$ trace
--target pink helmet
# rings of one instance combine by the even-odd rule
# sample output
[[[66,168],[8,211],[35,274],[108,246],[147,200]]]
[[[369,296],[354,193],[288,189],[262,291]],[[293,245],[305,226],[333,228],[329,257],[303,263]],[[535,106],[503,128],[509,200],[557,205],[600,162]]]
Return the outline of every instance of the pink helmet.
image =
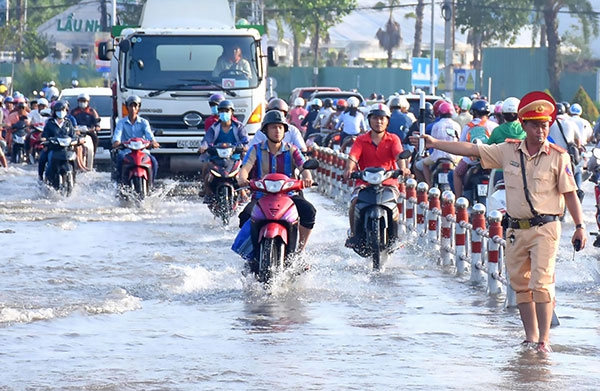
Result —
[[[446,101],[443,101],[443,102],[439,104],[437,108],[439,115],[450,114],[450,115],[454,113],[454,108],[452,104]]]

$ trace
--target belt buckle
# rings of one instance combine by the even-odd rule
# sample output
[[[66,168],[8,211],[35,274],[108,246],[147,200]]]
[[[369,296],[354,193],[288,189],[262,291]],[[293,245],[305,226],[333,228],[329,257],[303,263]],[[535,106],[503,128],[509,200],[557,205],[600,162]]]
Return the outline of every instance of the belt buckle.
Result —
[[[529,220],[518,220],[519,229],[527,229],[531,228],[531,225]]]

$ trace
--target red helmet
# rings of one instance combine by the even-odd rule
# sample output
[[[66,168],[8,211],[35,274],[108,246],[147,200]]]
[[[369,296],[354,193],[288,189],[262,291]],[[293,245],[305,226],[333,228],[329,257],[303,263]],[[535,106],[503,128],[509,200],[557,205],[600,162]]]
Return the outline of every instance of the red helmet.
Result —
[[[340,99],[337,101],[336,108],[341,110],[346,108],[348,104],[347,104],[346,100],[342,99]]]
[[[433,108],[433,113],[435,117],[439,116],[440,115],[439,111],[439,107],[442,103],[447,102],[443,99],[440,99],[435,102],[434,101]]]
[[[454,108],[452,104],[446,101],[442,101],[437,107],[437,111],[439,115],[449,114],[453,114],[454,112]],[[434,103],[434,112],[436,107]]]

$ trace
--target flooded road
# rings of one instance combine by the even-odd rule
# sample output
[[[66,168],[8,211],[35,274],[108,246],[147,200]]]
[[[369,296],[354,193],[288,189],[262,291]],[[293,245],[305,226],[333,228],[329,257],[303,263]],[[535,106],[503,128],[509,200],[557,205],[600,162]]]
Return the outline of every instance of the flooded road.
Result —
[[[250,278],[242,277],[243,262],[229,249],[237,232],[236,221],[223,228],[197,198],[177,194],[177,182],[169,181],[139,209],[120,206],[106,172],[80,174],[73,196],[69,200],[46,194],[29,167],[11,168],[0,172],[0,243],[3,254],[0,266],[0,365],[5,372],[0,378],[0,390],[271,390],[276,389],[309,390],[597,390],[600,378],[600,250],[590,247],[574,257],[568,241],[574,226],[566,221],[557,268],[558,313],[562,324],[551,332],[552,353],[547,355],[521,350],[519,344],[523,337],[517,311],[504,308],[503,298],[488,297],[484,288],[469,285],[467,276],[460,277],[436,264],[435,256],[409,242],[392,256],[385,273],[372,273],[368,262],[343,247],[348,222],[344,209],[313,190],[306,195],[317,207],[317,224],[304,258],[312,270],[292,279],[277,280],[269,292]],[[584,203],[586,225],[594,226],[591,185]]]

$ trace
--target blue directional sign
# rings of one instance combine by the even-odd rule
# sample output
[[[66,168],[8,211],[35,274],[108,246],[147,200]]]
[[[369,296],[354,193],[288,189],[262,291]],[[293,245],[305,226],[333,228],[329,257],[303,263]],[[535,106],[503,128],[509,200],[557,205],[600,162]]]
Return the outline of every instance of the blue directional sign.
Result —
[[[427,58],[414,58],[413,56],[412,61],[411,84],[418,87],[426,87],[430,86],[431,71],[430,68],[431,63],[431,59]],[[438,77],[437,73],[438,65],[438,59],[434,59],[434,86],[438,86]]]

